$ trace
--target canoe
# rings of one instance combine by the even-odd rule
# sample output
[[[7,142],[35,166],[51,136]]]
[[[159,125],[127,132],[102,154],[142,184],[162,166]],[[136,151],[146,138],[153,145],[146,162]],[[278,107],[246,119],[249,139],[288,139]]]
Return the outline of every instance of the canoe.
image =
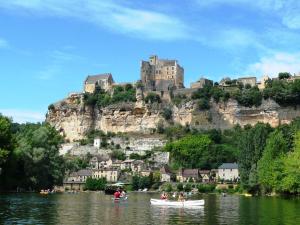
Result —
[[[164,206],[180,206],[184,207],[193,206],[203,206],[204,204],[204,200],[194,200],[180,201],[173,201],[157,199],[151,199],[150,201],[151,205]]]
[[[252,194],[246,193],[243,195],[246,197],[252,197]]]
[[[114,198],[112,198],[112,200],[117,201],[124,201],[128,199],[128,196],[124,196],[126,197]]]

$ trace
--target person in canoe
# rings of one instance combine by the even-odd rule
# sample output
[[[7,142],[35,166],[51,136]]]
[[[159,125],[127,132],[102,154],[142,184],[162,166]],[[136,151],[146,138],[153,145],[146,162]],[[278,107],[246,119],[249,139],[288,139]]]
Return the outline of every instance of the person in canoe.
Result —
[[[120,191],[118,188],[114,194],[114,199],[116,200],[120,199],[121,195]]]
[[[168,198],[167,194],[164,192],[163,192],[160,198],[162,200],[167,200]]]
[[[182,201],[181,202],[185,201],[183,193],[181,192],[178,197],[178,201]]]

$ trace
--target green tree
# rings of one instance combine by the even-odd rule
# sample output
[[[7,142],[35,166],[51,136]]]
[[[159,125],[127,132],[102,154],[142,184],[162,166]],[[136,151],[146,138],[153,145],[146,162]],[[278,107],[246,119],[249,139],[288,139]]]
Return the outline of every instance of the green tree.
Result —
[[[293,151],[289,154],[287,154],[283,160],[284,169],[283,170],[284,177],[283,178],[281,186],[281,191],[285,192],[294,193],[292,194],[300,193],[300,169],[299,171],[300,165],[300,131],[298,131],[295,135],[295,140],[294,151]]]
[[[287,144],[280,130],[278,129],[271,133],[269,138],[267,139],[267,143],[261,159],[259,160],[258,165],[258,178],[261,185],[267,190],[276,190],[280,189],[281,182],[282,178],[282,172],[283,168],[282,159],[283,155],[287,152]]]
[[[273,130],[270,125],[261,123],[257,123],[254,127],[247,127],[241,133],[238,137],[238,149],[240,150],[239,159],[239,170],[242,186],[249,188],[255,187],[258,184],[254,184],[253,182],[257,172],[257,162],[261,157],[263,153],[269,133]],[[251,177],[251,184],[249,181],[249,177]]]
[[[105,178],[103,178],[95,179],[90,177],[86,179],[85,188],[88,190],[94,190],[92,191],[101,190],[105,190],[105,189],[107,182]]]
[[[287,72],[280,72],[278,75],[278,77],[280,80],[285,79],[287,79],[291,77],[291,74]]]
[[[180,166],[186,168],[207,168],[208,166],[208,162],[210,146],[212,142],[208,135],[189,135],[166,145],[166,150],[170,152],[172,159],[176,161],[179,165]]]
[[[14,142],[12,132],[12,124],[10,119],[6,117],[5,117],[0,114],[0,168],[5,163],[9,156],[9,155],[12,151],[14,146]]]

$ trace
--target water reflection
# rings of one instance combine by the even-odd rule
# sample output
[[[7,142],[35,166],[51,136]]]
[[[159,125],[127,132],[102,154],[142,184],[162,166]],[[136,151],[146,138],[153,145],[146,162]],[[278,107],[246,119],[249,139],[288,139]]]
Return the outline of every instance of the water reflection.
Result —
[[[131,193],[128,201],[117,203],[112,202],[111,196],[107,196],[101,193],[81,193],[79,194],[58,194],[43,196],[36,194],[14,194],[0,195],[0,224],[89,224],[103,224],[107,225],[112,224],[116,225],[121,224],[129,225],[140,224],[157,224],[161,225],[168,224],[239,224],[271,225],[284,224],[300,224],[300,218],[298,214],[300,211],[300,200],[295,198],[290,199],[258,197],[248,198],[242,196],[232,195],[225,197],[217,195],[205,195],[193,196],[197,199],[204,199],[205,203],[204,207],[190,208],[159,206],[150,206],[150,198],[159,198],[158,194],[135,193]]]
[[[156,224],[173,224],[174,221],[179,222],[185,224],[194,224],[192,223],[203,221],[204,211],[204,206],[196,207],[186,207],[184,208],[180,206],[176,207],[160,206],[151,206],[151,213],[152,219],[155,223]]]

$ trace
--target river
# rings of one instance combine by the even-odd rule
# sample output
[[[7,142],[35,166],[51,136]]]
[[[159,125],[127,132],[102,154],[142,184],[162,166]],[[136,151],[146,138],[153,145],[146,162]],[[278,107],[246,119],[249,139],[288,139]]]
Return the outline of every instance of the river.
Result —
[[[229,195],[225,197],[219,195],[209,194],[194,196],[194,198],[201,199],[205,199],[205,206],[200,208],[193,209],[160,207],[150,205],[149,198],[158,198],[158,194],[142,193],[130,193],[128,201],[119,203],[114,203],[109,196],[99,193],[94,192],[90,193],[68,194],[55,194],[44,196],[37,194],[0,194],[0,224],[68,224],[72,225],[97,224],[113,225],[124,224],[132,225],[137,224],[204,224],[211,225],[226,224],[265,225],[300,224],[300,198],[264,197],[247,197],[235,195]]]

